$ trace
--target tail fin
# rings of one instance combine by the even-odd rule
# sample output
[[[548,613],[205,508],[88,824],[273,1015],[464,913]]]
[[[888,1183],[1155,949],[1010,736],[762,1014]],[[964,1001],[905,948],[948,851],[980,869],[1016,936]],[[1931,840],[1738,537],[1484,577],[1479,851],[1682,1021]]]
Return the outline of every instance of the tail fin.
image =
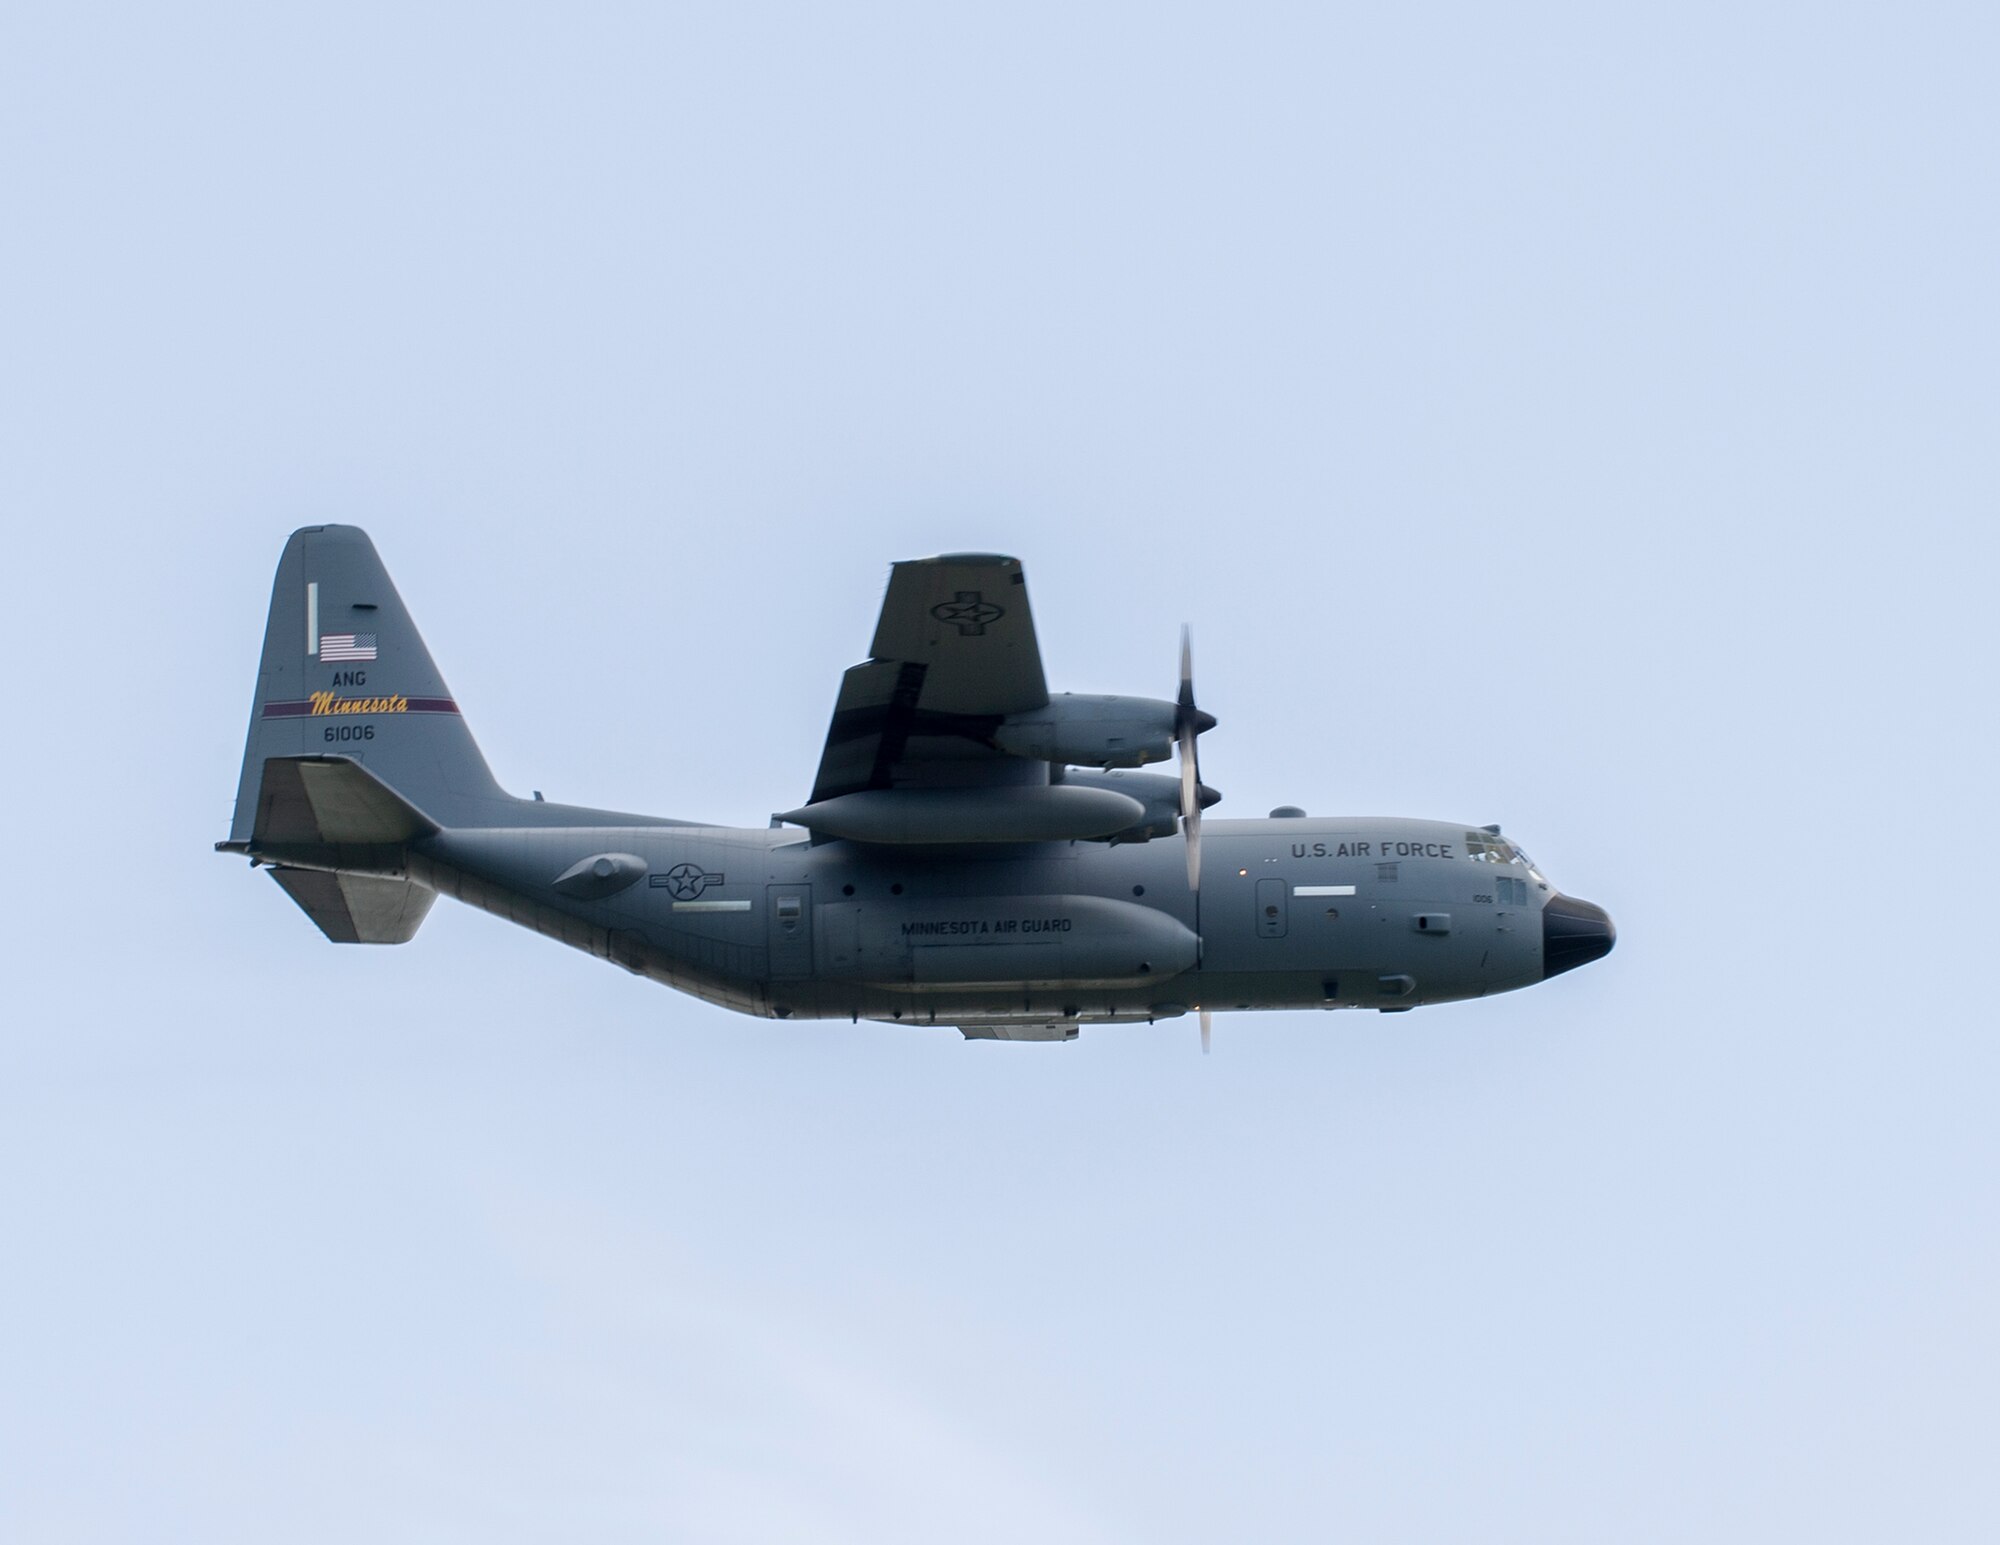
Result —
[[[368,537],[357,527],[332,525],[302,528],[287,541],[275,580],[231,834],[232,845],[252,839],[268,759],[331,755],[350,758],[421,811],[445,825],[483,825],[515,802],[499,788]]]

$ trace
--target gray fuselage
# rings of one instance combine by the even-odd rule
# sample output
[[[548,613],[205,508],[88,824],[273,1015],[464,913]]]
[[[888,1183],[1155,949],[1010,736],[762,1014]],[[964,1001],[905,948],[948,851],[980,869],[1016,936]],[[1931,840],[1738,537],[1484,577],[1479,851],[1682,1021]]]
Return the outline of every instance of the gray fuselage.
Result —
[[[365,531],[329,524],[292,532],[275,575],[227,851],[252,858],[334,943],[404,944],[444,893],[732,1010],[781,1018],[846,1017],[954,1025],[973,1038],[1062,1040],[1083,1023],[1171,1018],[1221,1009],[1356,1007],[1395,1011],[1519,988],[1603,956],[1615,937],[1605,912],[1557,893],[1499,828],[1388,818],[1311,819],[1289,806],[1256,821],[1202,821],[1220,794],[1201,783],[1196,742],[1217,720],[1196,706],[1187,637],[1175,700],[1049,692],[1018,559],[964,552],[894,563],[867,659],[844,672],[808,801],[751,830],[518,799],[499,786]],[[1176,755],[1178,779],[1140,770]]]
[[[998,846],[910,856],[787,830],[654,825],[446,830],[410,849],[406,873],[422,883],[733,1010],[780,1017],[853,1017],[939,1023],[1159,1019],[1197,1008],[1408,1008],[1508,991],[1545,978],[1543,909],[1558,895],[1524,858],[1468,852],[1481,833],[1461,825],[1406,818],[1281,818],[1208,822],[1202,887],[1190,890],[1180,839],[1111,846],[1086,841]]]

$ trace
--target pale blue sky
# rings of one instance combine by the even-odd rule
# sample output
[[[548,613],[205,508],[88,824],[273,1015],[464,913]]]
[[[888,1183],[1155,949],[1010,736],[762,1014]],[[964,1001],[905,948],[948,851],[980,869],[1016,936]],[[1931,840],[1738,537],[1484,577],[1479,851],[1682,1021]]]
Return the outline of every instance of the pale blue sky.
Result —
[[[0,1100],[0,1531],[9,1540],[426,1541],[1981,1540],[2000,1530],[2000,1210],[1988,905],[1997,408],[1995,21],[1984,6],[1643,7],[341,7],[14,7],[0,26],[0,478],[16,616],[0,789],[13,813]],[[863,654],[889,560],[968,546],[1023,556],[1055,686],[1165,694],[1181,621],[1193,623],[1219,816],[1273,806],[1505,822],[1563,887],[1611,908],[1618,953],[1528,994],[1400,1016],[1224,1016],[1205,1061],[1190,1028],[1096,1030],[1069,1047],[966,1046],[947,1033],[737,1019],[448,904],[401,950],[336,949],[268,881],[221,857],[272,567],[288,530],[321,519],[369,528],[502,781],[570,801],[754,824],[804,797],[841,669]]]

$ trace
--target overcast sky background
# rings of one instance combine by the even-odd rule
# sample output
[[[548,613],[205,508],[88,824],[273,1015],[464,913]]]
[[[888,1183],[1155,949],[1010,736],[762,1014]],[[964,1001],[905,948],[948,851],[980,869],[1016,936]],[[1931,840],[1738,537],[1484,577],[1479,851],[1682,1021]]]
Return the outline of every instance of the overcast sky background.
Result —
[[[8,552],[6,1007],[0,1038],[0,1535],[18,1541],[438,1541],[1979,1540],[2000,1532],[2000,1164],[1990,902],[1997,375],[1995,13],[1980,6],[847,6],[11,6],[0,21],[0,485]],[[1218,817],[1274,806],[1505,822],[1562,888],[1608,906],[1622,934],[1608,961],[1523,994],[1410,1015],[1226,1015],[1207,1060],[1190,1025],[1094,1030],[1070,1046],[964,1045],[950,1032],[738,1019],[450,903],[403,949],[332,947],[268,880],[209,850],[227,829],[273,565],[292,527],[331,519],[369,529],[503,783],[575,802],[755,825],[805,796],[841,670],[864,655],[890,560],[967,547],[1021,555],[1055,687],[1169,694],[1180,622],[1193,624]]]

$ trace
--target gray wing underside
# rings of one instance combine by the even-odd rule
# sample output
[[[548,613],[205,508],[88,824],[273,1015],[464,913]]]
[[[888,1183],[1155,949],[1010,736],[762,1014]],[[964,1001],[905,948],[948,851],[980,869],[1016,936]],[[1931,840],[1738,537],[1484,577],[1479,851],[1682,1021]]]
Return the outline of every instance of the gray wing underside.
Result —
[[[1026,765],[993,747],[990,739],[1003,717],[1045,706],[1049,698],[1020,562],[1000,555],[958,554],[894,564],[868,660],[845,672],[811,797],[815,802],[862,790],[1022,781]]]

